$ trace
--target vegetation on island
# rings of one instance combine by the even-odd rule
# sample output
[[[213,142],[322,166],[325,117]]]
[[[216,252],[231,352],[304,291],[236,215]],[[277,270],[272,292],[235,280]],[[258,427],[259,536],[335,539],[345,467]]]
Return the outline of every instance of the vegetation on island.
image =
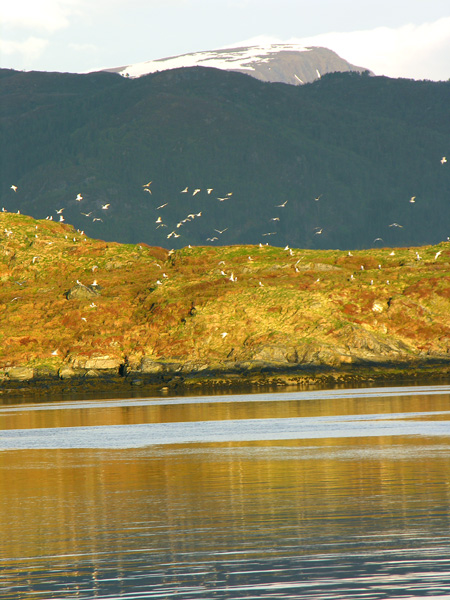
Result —
[[[183,372],[211,369],[323,366],[338,368],[347,365],[412,364],[434,360],[450,362],[450,246],[447,241],[433,246],[350,251],[303,249],[265,245],[186,247],[174,250],[140,244],[129,245],[92,239],[68,224],[36,219],[21,214],[0,212],[0,373],[6,382],[13,367],[27,366],[51,373],[61,372],[61,368],[82,366],[96,357],[135,371],[146,359],[157,364],[176,363]]]

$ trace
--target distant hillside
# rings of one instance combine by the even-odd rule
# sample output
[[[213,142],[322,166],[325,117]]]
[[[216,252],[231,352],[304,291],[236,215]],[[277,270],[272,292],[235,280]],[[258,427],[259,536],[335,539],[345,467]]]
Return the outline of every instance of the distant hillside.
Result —
[[[95,238],[178,248],[190,245],[258,243],[309,248],[357,248],[435,244],[450,236],[450,165],[440,160],[450,152],[450,82],[395,80],[352,73],[332,73],[311,84],[299,86],[263,82],[239,73],[199,67],[170,70],[131,80],[109,72],[81,75],[0,70],[1,176],[0,205],[10,212],[20,211],[38,218],[61,219]]]
[[[115,72],[127,77],[137,77],[164,70],[185,67],[201,66],[210,67],[247,74],[262,81],[273,82],[278,82],[297,85],[313,82],[328,73],[354,71],[363,73],[366,69],[351,64],[340,57],[333,51],[323,47],[304,47],[297,44],[280,44],[261,45],[237,47],[192,53],[133,64],[127,66],[110,69],[106,71]]]

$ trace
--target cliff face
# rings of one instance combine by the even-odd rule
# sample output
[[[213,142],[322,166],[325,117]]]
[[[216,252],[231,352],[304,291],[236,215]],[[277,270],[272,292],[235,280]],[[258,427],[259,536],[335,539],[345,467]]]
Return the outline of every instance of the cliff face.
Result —
[[[281,369],[340,368],[355,365],[408,365],[435,361],[450,362],[450,247],[447,241],[436,246],[346,252],[292,249],[267,246],[189,247],[173,251],[141,245],[123,245],[90,239],[68,225],[4,212],[0,214],[1,253],[0,258],[0,373],[4,381],[29,379],[37,372],[59,373],[60,378],[101,373],[163,375],[169,373],[183,374]]]

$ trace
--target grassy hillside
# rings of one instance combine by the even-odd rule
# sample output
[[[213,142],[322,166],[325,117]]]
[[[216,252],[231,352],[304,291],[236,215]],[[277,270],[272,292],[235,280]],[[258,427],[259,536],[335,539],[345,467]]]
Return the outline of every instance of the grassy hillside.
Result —
[[[185,371],[215,368],[282,366],[302,366],[398,363],[432,359],[448,360],[450,349],[450,244],[421,247],[352,251],[288,249],[269,246],[188,247],[173,251],[145,245],[122,245],[88,238],[67,225],[5,212],[0,213],[0,372],[5,376],[13,366],[28,365],[56,371],[64,366],[82,367],[95,357],[137,370],[143,358],[163,363],[177,363]],[[99,292],[68,300],[67,291],[78,292],[88,289]]]
[[[175,248],[193,245],[249,244],[269,243],[281,247],[288,245],[312,249],[357,248],[435,244],[448,238],[450,167],[440,159],[449,154],[450,82],[421,82],[364,76],[353,73],[329,75],[312,84],[301,86],[265,83],[244,75],[203,68],[162,71],[133,81],[108,72],[86,75],[0,71],[0,122],[2,126],[0,204],[12,212],[19,210],[36,218],[57,217],[56,211],[63,208],[65,220],[94,238]],[[151,195],[142,187],[151,180]]]

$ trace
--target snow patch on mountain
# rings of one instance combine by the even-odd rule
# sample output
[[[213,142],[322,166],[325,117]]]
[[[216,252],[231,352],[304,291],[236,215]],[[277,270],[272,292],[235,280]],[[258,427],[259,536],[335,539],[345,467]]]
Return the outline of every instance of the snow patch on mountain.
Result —
[[[138,63],[114,70],[124,76],[134,78],[159,71],[184,67],[192,67],[196,66],[211,67],[226,70],[253,72],[256,66],[269,61],[277,54],[281,52],[307,52],[312,49],[296,44],[286,44],[268,43],[248,47],[220,49],[212,51],[204,51]]]

